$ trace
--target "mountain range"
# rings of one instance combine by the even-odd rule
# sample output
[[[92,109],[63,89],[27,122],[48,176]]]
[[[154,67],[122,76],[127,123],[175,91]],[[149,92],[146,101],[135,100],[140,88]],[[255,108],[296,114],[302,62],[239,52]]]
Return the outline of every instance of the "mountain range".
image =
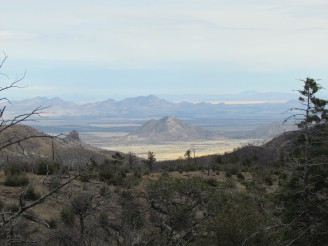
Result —
[[[191,116],[195,114],[207,114],[210,110],[212,113],[221,114],[226,113],[233,114],[266,113],[284,110],[290,105],[295,105],[295,101],[291,101],[280,103],[253,103],[253,102],[238,104],[230,104],[220,103],[216,104],[204,102],[196,103],[192,103],[184,101],[177,103],[170,102],[158,97],[151,95],[147,96],[141,96],[117,101],[112,99],[96,102],[82,104],[78,104],[58,98],[59,97],[49,99],[44,97],[40,97],[18,101],[14,101],[12,105],[8,105],[8,109],[10,112],[19,113],[27,111],[40,106],[45,107],[50,107],[43,111],[45,111],[47,115],[55,117],[62,116],[130,116],[161,116],[165,115],[184,116]]]
[[[256,103],[252,102],[239,104],[211,103],[206,102],[194,103],[184,101],[179,103],[175,102],[170,102],[156,96],[150,95],[124,99],[120,101],[109,99],[103,101],[80,104],[64,100],[58,97],[49,99],[50,98],[40,97],[18,101],[13,101],[11,105],[7,105],[5,116],[9,118],[15,115],[29,112],[38,106],[46,107],[41,115],[45,118],[38,118],[38,121],[27,122],[28,124],[38,129],[48,133],[58,133],[63,132],[67,133],[74,129],[78,130],[82,136],[84,132],[123,132],[128,133],[134,130],[150,119],[159,119],[168,115],[185,120],[190,123],[198,126],[207,131],[215,132],[224,136],[231,137],[243,137],[248,131],[253,130],[257,127],[269,124],[275,121],[281,122],[290,115],[284,113],[289,109],[298,106],[297,100],[293,100],[285,102],[265,103]]]

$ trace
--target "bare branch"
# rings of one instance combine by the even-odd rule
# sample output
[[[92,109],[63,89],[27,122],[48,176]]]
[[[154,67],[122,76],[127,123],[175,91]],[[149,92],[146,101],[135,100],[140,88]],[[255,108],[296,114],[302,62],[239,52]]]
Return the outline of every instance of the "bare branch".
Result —
[[[286,225],[282,225],[284,224],[280,225],[277,225],[271,226],[264,228],[262,228],[256,231],[248,237],[243,241],[242,246],[244,246],[246,242],[257,235],[262,232],[276,229],[284,227],[286,227]]]
[[[55,188],[35,201],[27,205],[23,206],[21,206],[19,210],[14,214],[8,218],[6,220],[5,218],[1,224],[0,222],[0,230],[6,226],[9,223],[21,215],[23,215],[24,212],[41,203],[48,197],[55,193],[62,188],[76,179],[81,175],[79,173],[72,178],[65,182],[59,186]]]
[[[3,51],[4,57],[0,64],[0,70],[3,66],[3,65],[7,59],[8,57],[6,53],[4,52]]]

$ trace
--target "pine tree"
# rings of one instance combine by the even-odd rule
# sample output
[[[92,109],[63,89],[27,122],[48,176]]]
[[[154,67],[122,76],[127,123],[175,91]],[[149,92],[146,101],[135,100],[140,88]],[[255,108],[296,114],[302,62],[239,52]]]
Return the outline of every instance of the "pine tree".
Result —
[[[299,101],[302,107],[290,109],[295,113],[286,120],[295,119],[300,130],[298,137],[300,148],[293,154],[289,160],[292,168],[292,175],[280,193],[280,198],[283,204],[283,212],[282,221],[285,225],[284,237],[286,241],[287,245],[297,244],[298,245],[319,245],[328,244],[327,224],[328,218],[328,195],[327,191],[328,187],[327,177],[328,177],[326,152],[322,150],[327,148],[324,140],[328,116],[326,107],[327,101],[323,99],[319,99],[316,95],[322,88],[313,78],[306,78],[302,89],[297,91],[300,93]]]

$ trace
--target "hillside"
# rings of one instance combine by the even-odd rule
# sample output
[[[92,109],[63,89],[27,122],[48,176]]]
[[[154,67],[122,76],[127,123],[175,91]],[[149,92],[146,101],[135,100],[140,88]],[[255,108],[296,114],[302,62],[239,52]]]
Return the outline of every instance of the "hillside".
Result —
[[[212,138],[210,132],[206,131],[199,127],[188,123],[180,119],[171,116],[167,116],[157,120],[150,120],[145,123],[129,135],[130,139],[131,138],[135,137],[148,140],[153,142],[172,141],[180,141],[203,140]]]
[[[295,130],[298,128],[294,125],[288,124],[283,124],[280,122],[272,122],[272,123],[259,126],[255,128],[255,129],[248,132],[241,136],[242,138],[257,139],[262,139],[264,143],[283,133]]]
[[[132,239],[134,245],[144,245],[154,241],[158,245],[176,245],[180,242],[188,243],[192,238],[192,245],[241,245],[247,240],[245,245],[278,245],[287,228],[284,224],[275,224],[286,217],[281,212],[281,205],[294,211],[294,206],[284,202],[295,198],[295,189],[303,188],[295,185],[295,173],[291,173],[291,169],[287,159],[283,160],[281,153],[292,153],[300,147],[299,132],[293,131],[282,134],[263,146],[246,146],[224,155],[184,158],[173,161],[157,162],[152,170],[147,169],[143,162],[134,161],[132,168],[126,161],[119,164],[119,158],[96,164],[90,168],[76,167],[64,173],[43,175],[32,169],[23,170],[24,165],[8,165],[0,171],[0,204],[3,211],[3,218],[7,219],[12,214],[17,215],[19,220],[8,220],[8,226],[0,229],[0,244],[5,246],[9,229],[14,228],[13,235],[23,241],[43,242],[49,245],[80,245],[81,239],[90,244],[101,245],[131,245]],[[321,173],[312,177],[323,177],[324,181],[315,186],[315,194],[320,200],[312,207],[321,209],[317,217],[322,218],[326,215],[327,209],[320,206],[327,201],[326,177],[328,168],[316,170]],[[77,132],[73,131],[61,140],[66,143],[61,146],[75,152],[72,146],[84,145],[80,140]],[[327,124],[313,129],[312,137],[319,137],[323,142],[327,142],[328,130]],[[26,152],[39,149],[42,145],[49,148],[49,139],[41,139],[29,143],[26,147]],[[38,197],[49,192],[59,183],[68,182],[66,186],[58,190],[54,194],[39,202]],[[172,117],[165,117],[161,120],[146,122],[153,127],[158,123],[176,124],[179,120]],[[25,126],[17,126],[16,132],[20,134],[43,134]],[[253,237],[249,236],[262,228],[269,228],[273,226],[282,228],[274,234],[264,230]],[[34,202],[35,206],[21,214],[17,210]],[[313,245],[326,245],[323,236]],[[320,147],[319,152],[314,151],[325,155],[327,148]],[[323,232],[327,231],[326,224],[320,225]],[[288,234],[284,241],[290,241]],[[295,199],[303,201],[303,196]],[[80,154],[87,149],[81,148]],[[273,219],[271,214],[278,214]],[[43,219],[40,223],[35,218]],[[20,166],[22,170],[16,170]]]
[[[67,136],[60,136],[53,139],[52,141],[52,137],[29,126],[23,125],[15,125],[2,132],[0,136],[1,148],[7,142],[13,142],[19,139],[30,138],[19,144],[15,144],[1,151],[0,158],[0,162],[2,163],[8,160],[13,161],[33,162],[41,158],[51,160],[53,155],[52,149],[54,149],[54,155],[55,161],[68,165],[83,165],[87,163],[92,159],[100,162],[107,158],[109,158],[113,152],[96,148],[86,144],[80,140],[77,132],[73,131]],[[29,138],[32,136],[37,136],[35,137]]]

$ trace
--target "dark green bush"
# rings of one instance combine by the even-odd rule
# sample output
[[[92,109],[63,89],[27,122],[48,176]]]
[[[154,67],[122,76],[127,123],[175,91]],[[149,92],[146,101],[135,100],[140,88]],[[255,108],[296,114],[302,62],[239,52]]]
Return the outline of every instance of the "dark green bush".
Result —
[[[225,177],[229,178],[233,175],[229,172],[226,172],[225,175]]]
[[[274,175],[280,175],[281,171],[279,170],[275,170],[273,171]]]
[[[51,174],[51,171],[48,163],[47,163],[43,160],[41,160],[36,163],[36,168],[35,173],[38,175],[42,175]]]
[[[279,179],[284,180],[286,180],[288,176],[288,174],[284,172],[282,172],[281,174],[280,172]]]
[[[28,185],[29,182],[27,177],[26,174],[11,174],[10,172],[8,173],[7,173],[4,184],[7,186],[14,186],[12,187],[24,186]]]
[[[87,173],[82,173],[80,177],[80,180],[83,182],[89,182],[90,181],[91,175]]]
[[[141,169],[139,168],[135,168],[133,171],[133,175],[138,178],[141,178],[142,176]]]
[[[42,159],[41,159],[37,161],[36,164],[35,174],[40,175],[52,175],[54,172],[59,170],[60,168],[60,164],[55,162],[55,163],[52,162],[48,160]]]
[[[229,178],[225,181],[225,188],[230,189],[235,189],[236,187],[236,183],[233,179]]]
[[[51,229],[56,229],[57,227],[57,220],[53,218],[52,218],[48,220],[46,220],[46,221],[50,228]]]
[[[240,180],[245,180],[245,176],[240,172],[237,174],[237,178]]]
[[[218,183],[216,179],[212,177],[204,180],[206,184],[207,184],[213,187],[217,187],[218,185]]]
[[[100,189],[100,195],[104,197],[110,197],[111,192],[108,185],[104,184]]]
[[[10,162],[5,165],[4,170],[6,175],[8,174],[17,175],[22,173],[25,172],[29,171],[28,165],[26,163]]]
[[[133,176],[128,176],[128,177],[124,179],[123,186],[128,189],[134,188],[135,187],[139,185],[141,181],[141,179],[137,177]]]
[[[163,171],[161,175],[161,177],[168,177],[169,175],[167,171]]]
[[[32,186],[28,186],[28,187],[24,195],[24,199],[29,200],[36,200],[40,198],[41,197],[40,193],[36,192],[35,191],[34,187]]]
[[[62,220],[63,221],[65,225],[69,226],[73,226],[75,221],[75,215],[74,210],[70,207],[64,207],[62,210],[60,215]]]
[[[273,184],[273,178],[270,176],[266,176],[265,178],[264,176],[264,181],[268,186],[272,186]]]
[[[239,173],[239,168],[235,166],[232,166],[230,169],[230,173],[233,175],[237,175],[238,171]]]

